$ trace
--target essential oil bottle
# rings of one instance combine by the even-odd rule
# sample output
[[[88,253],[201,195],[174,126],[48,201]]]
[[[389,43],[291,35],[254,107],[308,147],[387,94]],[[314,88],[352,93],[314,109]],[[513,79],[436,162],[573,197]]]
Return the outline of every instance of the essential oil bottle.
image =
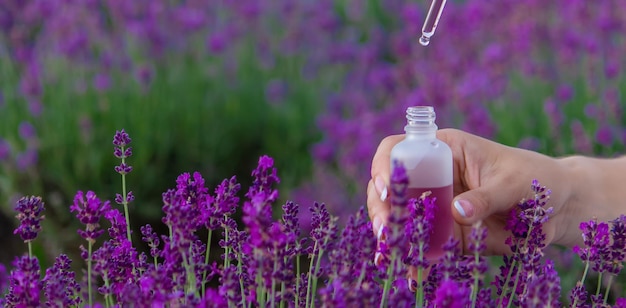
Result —
[[[391,152],[391,163],[397,161],[403,164],[409,178],[407,194],[407,199],[420,197],[424,192],[431,191],[430,197],[436,197],[435,223],[433,231],[430,237],[429,248],[425,258],[432,260],[439,258],[443,253],[442,246],[453,234],[453,219],[451,211],[451,204],[453,196],[453,163],[452,152],[448,145],[436,137],[437,126],[435,122],[436,116],[433,106],[416,106],[408,108],[406,112],[407,124],[405,128],[405,139],[394,146]]]

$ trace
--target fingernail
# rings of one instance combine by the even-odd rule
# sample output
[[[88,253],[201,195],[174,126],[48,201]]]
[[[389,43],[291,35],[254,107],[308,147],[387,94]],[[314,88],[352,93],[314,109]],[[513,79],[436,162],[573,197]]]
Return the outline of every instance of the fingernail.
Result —
[[[382,254],[380,252],[376,252],[375,254],[374,263],[376,266],[380,266],[380,264],[382,260]]]
[[[457,200],[453,203],[455,208],[462,217],[467,218],[472,217],[474,213],[473,205],[468,201],[466,200]]]
[[[417,289],[417,285],[416,281],[411,278],[407,278],[407,284],[408,288],[411,292],[415,292]]]
[[[381,224],[378,230],[377,234],[377,238],[378,242],[384,242],[386,239],[384,232],[384,226]]]
[[[382,219],[379,217],[375,217],[373,221],[373,228],[375,233],[378,239],[380,236],[380,235],[382,228],[381,229],[382,223]]]
[[[377,192],[379,193],[381,201],[385,201],[388,195],[387,188],[383,179],[379,176],[378,175],[375,179],[375,184],[374,182]]]

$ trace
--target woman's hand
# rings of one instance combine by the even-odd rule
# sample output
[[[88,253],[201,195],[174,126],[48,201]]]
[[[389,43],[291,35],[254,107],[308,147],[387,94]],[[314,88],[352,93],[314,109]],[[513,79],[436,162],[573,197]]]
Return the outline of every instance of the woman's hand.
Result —
[[[546,207],[554,207],[553,215],[544,226],[547,242],[571,245],[578,241],[567,234],[577,229],[581,219],[573,219],[573,213],[566,208],[573,194],[571,182],[576,168],[569,169],[566,160],[553,158],[534,152],[506,146],[462,131],[451,129],[438,130],[437,137],[449,145],[453,153],[454,167],[454,199],[451,205],[455,223],[455,235],[464,244],[473,223],[481,220],[488,230],[486,254],[507,254],[511,252],[504,240],[510,235],[504,228],[509,211],[525,198],[532,198],[531,183],[534,178],[553,191]],[[390,152],[393,146],[403,139],[403,135],[388,136],[381,142],[373,159],[371,170],[372,180],[368,183],[367,200],[369,215],[372,221],[375,235],[386,221],[389,214],[389,198],[386,198],[390,174]],[[463,245],[464,251],[468,248]]]

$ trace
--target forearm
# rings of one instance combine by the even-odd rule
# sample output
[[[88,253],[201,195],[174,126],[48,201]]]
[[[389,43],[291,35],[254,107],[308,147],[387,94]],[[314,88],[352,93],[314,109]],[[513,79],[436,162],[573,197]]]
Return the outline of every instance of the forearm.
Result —
[[[562,207],[563,211],[559,214],[558,227],[559,231],[554,243],[567,246],[582,245],[582,237],[579,228],[580,222],[589,220],[595,217],[600,221],[610,221],[626,213],[626,156],[609,159],[603,159],[579,156],[571,156],[559,160],[562,164],[565,175],[562,181],[570,186],[570,193]]]

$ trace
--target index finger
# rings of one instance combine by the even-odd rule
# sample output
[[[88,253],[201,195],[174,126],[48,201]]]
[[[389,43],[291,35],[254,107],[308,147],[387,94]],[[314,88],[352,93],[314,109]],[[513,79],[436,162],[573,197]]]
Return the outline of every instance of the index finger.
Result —
[[[372,161],[371,172],[372,179],[369,183],[367,193],[368,193],[367,200],[368,213],[371,221],[372,221],[375,235],[380,230],[380,226],[386,221],[389,214],[389,203],[382,200],[380,196],[389,184],[390,172],[390,153],[393,147],[404,138],[404,135],[393,135],[383,139],[379,145]]]

